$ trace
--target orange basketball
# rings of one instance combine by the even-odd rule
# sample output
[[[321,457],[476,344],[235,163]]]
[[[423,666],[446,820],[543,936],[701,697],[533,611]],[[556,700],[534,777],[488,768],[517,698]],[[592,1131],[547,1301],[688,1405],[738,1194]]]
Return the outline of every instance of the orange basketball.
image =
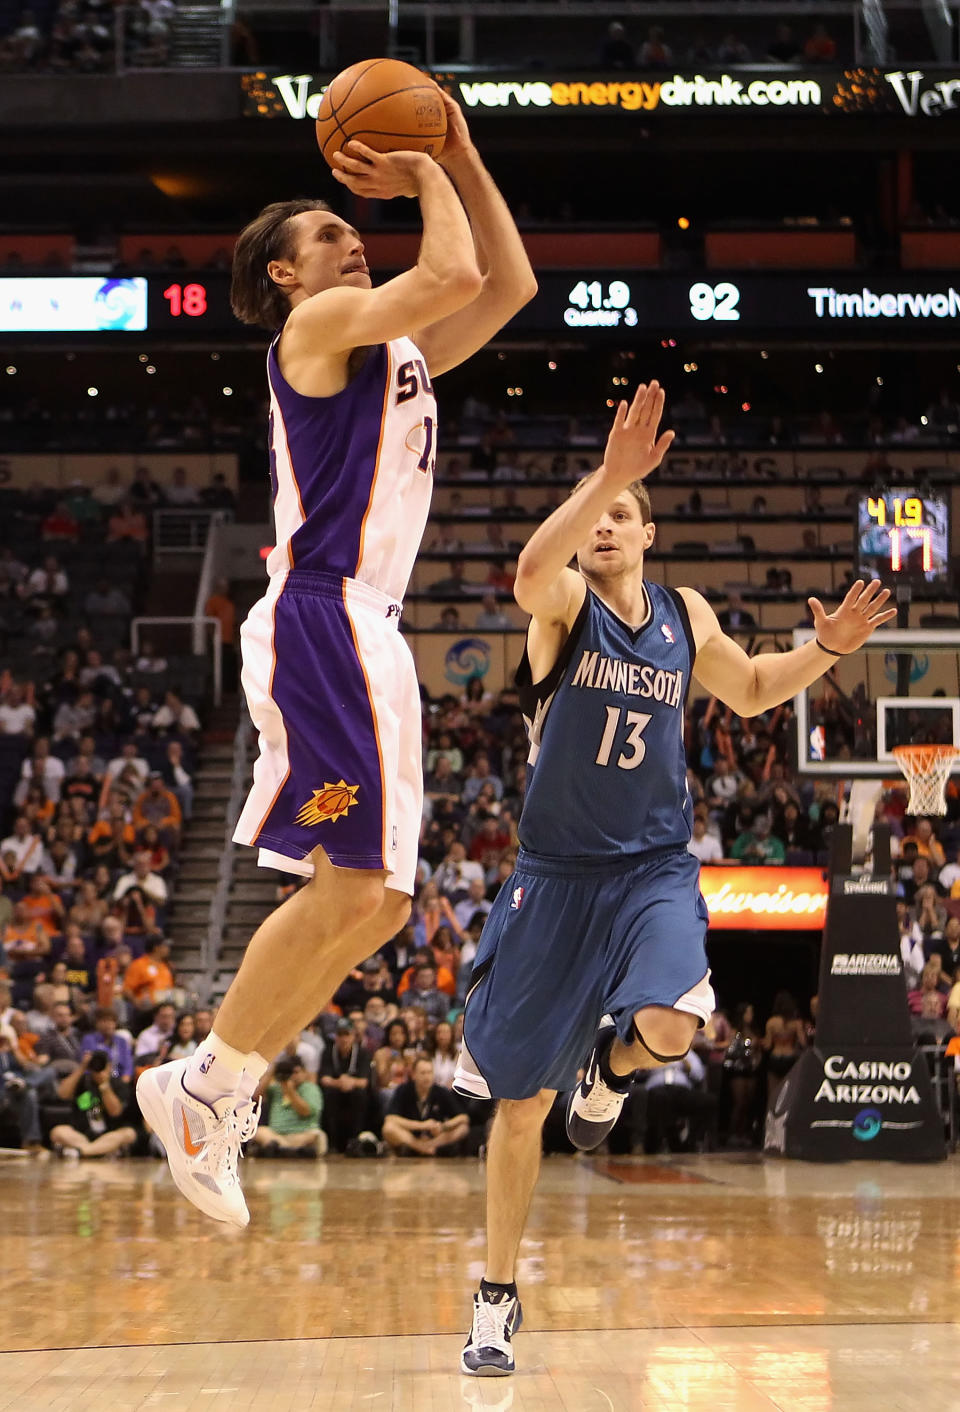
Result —
[[[332,157],[350,138],[356,138],[375,150],[382,152],[405,150],[419,151],[436,158],[442,150],[446,134],[446,113],[437,85],[414,66],[398,60],[379,58],[359,62],[344,70],[333,79],[323,96],[316,122],[317,140],[324,158],[332,166]]]

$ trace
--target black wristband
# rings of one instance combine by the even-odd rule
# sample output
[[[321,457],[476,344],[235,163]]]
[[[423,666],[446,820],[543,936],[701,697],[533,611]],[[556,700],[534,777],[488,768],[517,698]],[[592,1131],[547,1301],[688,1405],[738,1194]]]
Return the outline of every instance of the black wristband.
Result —
[[[848,655],[855,655],[852,653],[841,653],[828,648],[820,642],[819,638],[815,638],[816,645],[823,651],[830,655],[838,658]]]

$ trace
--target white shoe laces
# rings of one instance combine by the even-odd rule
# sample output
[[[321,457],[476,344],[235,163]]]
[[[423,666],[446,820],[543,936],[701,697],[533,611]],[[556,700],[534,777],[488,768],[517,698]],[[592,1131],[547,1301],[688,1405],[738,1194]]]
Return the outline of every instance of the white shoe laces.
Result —
[[[506,1323],[512,1311],[513,1299],[506,1299],[496,1303],[488,1302],[481,1297],[477,1300],[474,1314],[473,1343],[475,1347],[491,1347],[505,1353],[509,1351],[509,1343],[506,1333]]]
[[[580,1100],[576,1106],[581,1116],[588,1121],[602,1121],[608,1119],[621,1105],[626,1095],[610,1088],[597,1073],[590,1091],[586,1098],[580,1095]]]
[[[252,1139],[257,1130],[261,1116],[262,1102],[258,1101],[255,1105],[252,1101],[248,1102],[239,1106],[237,1110],[237,1116],[240,1123],[240,1141],[241,1145],[246,1143]],[[238,1116],[245,1109],[242,1119]]]
[[[223,1188],[239,1185],[237,1165],[241,1139],[241,1124],[234,1110],[230,1110],[204,1140],[203,1151],[194,1159],[197,1165],[207,1169],[209,1173]]]

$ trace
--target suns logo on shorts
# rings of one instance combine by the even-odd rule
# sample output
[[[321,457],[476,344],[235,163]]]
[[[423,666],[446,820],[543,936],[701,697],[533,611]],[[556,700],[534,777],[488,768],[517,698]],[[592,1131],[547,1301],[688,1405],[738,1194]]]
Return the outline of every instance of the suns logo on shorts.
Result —
[[[327,820],[333,821],[347,814],[348,810],[357,803],[358,785],[348,785],[342,778],[336,783],[325,782],[324,787],[313,791],[312,798],[303,805],[296,816],[296,823],[307,827],[319,824]]]

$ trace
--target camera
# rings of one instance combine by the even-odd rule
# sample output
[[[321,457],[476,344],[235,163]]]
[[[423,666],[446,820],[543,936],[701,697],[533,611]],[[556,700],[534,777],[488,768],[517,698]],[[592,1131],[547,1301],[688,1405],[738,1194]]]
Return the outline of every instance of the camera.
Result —
[[[87,1066],[89,1071],[96,1074],[101,1073],[110,1066],[110,1057],[108,1053],[101,1048],[92,1052],[89,1057]]]

